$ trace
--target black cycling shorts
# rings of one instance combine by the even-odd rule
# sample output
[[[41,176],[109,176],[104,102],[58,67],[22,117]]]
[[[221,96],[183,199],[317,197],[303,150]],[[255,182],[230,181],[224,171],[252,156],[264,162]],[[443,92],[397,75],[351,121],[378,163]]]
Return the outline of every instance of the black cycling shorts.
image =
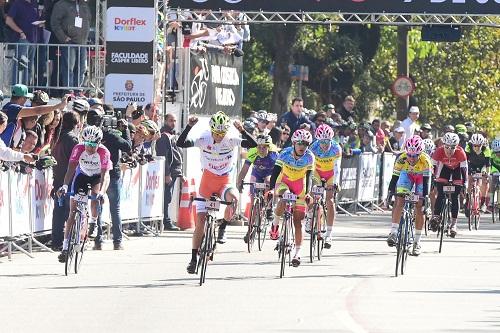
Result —
[[[82,173],[77,173],[75,176],[71,185],[70,192],[72,195],[77,193],[81,190],[86,193],[88,193],[88,187],[90,186],[91,188],[98,184],[100,181],[100,175],[88,176]]]

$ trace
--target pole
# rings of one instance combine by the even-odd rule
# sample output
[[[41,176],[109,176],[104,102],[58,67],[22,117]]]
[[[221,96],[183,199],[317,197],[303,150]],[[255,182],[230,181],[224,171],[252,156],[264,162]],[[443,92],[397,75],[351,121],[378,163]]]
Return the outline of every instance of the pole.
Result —
[[[407,76],[409,75],[408,50],[408,34],[409,28],[405,26],[397,26],[397,66],[398,76],[402,75]],[[409,105],[409,97],[403,98],[397,97],[396,105],[397,119],[403,120],[406,116]]]

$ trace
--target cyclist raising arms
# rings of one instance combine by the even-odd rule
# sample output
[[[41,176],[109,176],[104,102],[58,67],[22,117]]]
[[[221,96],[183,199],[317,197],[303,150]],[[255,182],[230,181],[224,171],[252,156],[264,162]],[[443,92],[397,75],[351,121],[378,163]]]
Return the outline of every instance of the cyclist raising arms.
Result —
[[[233,150],[240,145],[245,148],[252,148],[258,146],[254,138],[247,133],[240,122],[236,120],[233,124],[241,134],[243,138],[235,137],[231,137],[227,135],[230,124],[230,118],[224,113],[219,111],[210,118],[210,131],[203,132],[200,136],[193,140],[186,139],[189,132],[198,121],[198,118],[194,116],[190,117],[187,125],[177,140],[177,146],[184,148],[195,147],[200,149],[203,172],[199,189],[199,193],[202,198],[208,199],[215,193],[219,195],[223,200],[233,202],[233,206],[227,206],[224,215],[223,221],[219,228],[217,241],[220,243],[225,243],[225,229],[228,223],[233,216],[237,205],[237,194],[231,183],[231,173],[236,160],[237,155]],[[188,274],[195,274],[197,263],[197,254],[203,237],[206,212],[205,202],[196,202],[197,208],[197,222],[192,240],[192,256],[187,268]]]
[[[257,143],[257,147],[249,149],[247,158],[243,166],[238,175],[237,181],[238,189],[241,194],[243,187],[243,182],[250,167],[253,165],[250,182],[259,183],[269,182],[275,163],[278,157],[277,148],[272,142],[272,140],[270,136],[266,134],[257,135],[256,141]],[[271,221],[274,219],[272,207],[267,210],[267,220]],[[246,243],[248,235],[247,234],[244,239]]]
[[[321,179],[325,179],[326,192],[327,214],[327,231],[324,245],[328,250],[331,246],[335,215],[334,192],[334,187],[338,187],[338,185],[335,181],[337,177],[338,173],[336,161],[342,156],[342,148],[333,140],[334,136],[334,132],[330,126],[326,124],[322,124],[316,129],[315,136],[317,140],[311,145],[310,150],[315,156],[315,165],[314,180],[317,185],[321,185]]]
[[[92,195],[96,199],[91,201],[91,219],[90,223],[96,223],[98,216],[97,201],[101,199],[106,190],[103,186],[104,182],[112,168],[112,163],[110,159],[110,154],[107,148],[100,144],[103,136],[102,130],[98,127],[94,126],[88,126],[83,129],[82,134],[83,144],[78,144],[73,149],[69,161],[68,167],[63,184],[58,192],[61,197],[66,193],[71,181],[71,194],[76,194],[81,189],[86,193],[90,184]],[[65,226],[63,249],[58,258],[59,262],[64,263],[67,255],[69,234],[72,227],[75,221],[76,205],[73,198],[70,199],[70,211],[68,219]]]
[[[414,135],[405,141],[404,151],[397,159],[394,166],[393,175],[389,187],[390,192],[398,194],[395,198],[395,204],[393,208],[391,230],[387,242],[390,247],[395,246],[398,238],[398,230],[404,203],[404,194],[412,193],[413,186],[415,189],[415,193],[419,195],[420,199],[417,203],[415,208],[416,224],[416,229],[413,247],[413,255],[418,256],[421,252],[420,240],[424,224],[423,209],[423,199],[428,196],[429,190],[430,178],[432,170],[432,164],[429,156],[424,151],[424,143],[420,136]]]
[[[442,137],[443,146],[437,148],[432,157],[432,161],[434,166],[434,174],[436,178],[435,184],[438,192],[438,194],[434,208],[433,216],[430,222],[430,226],[434,233],[438,229],[440,221],[440,214],[443,208],[444,198],[443,186],[451,180],[454,185],[456,185],[455,191],[451,196],[452,200],[451,215],[451,226],[447,226],[450,230],[450,236],[455,237],[457,230],[456,224],[459,208],[459,195],[461,190],[461,186],[465,186],[467,183],[468,167],[466,154],[462,148],[458,145],[460,140],[457,134],[449,132]]]
[[[488,192],[488,178],[491,165],[491,151],[488,146],[486,138],[481,134],[477,133],[472,135],[465,149],[468,163],[468,172],[470,176],[476,173],[483,173],[483,179],[479,180],[480,188],[480,205],[485,211],[486,196]],[[469,184],[468,188],[471,189],[471,185],[473,180],[471,176],[469,179]],[[469,214],[468,203],[466,203],[466,213]]]
[[[314,155],[308,148],[312,141],[312,136],[310,132],[304,129],[298,129],[293,134],[291,139],[292,147],[285,148],[280,154],[274,167],[270,183],[270,191],[276,187],[275,191],[277,195],[281,195],[288,190],[299,197],[295,205],[293,213],[293,223],[294,221],[296,251],[293,257],[292,264],[295,268],[300,265],[300,252],[301,244],[303,239],[301,222],[304,218],[306,209],[306,204],[312,200],[309,194],[311,188],[312,174],[314,166]],[[277,218],[273,223],[270,233],[271,239],[275,240],[279,238]],[[280,198],[276,207],[276,216],[282,216],[285,208],[285,202]]]

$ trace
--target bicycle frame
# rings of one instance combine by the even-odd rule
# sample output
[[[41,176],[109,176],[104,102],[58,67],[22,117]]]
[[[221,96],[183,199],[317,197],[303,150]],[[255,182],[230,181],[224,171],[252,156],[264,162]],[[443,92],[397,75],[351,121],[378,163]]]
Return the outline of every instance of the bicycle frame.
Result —
[[[319,261],[321,259],[321,254],[324,244],[324,240],[322,234],[322,224],[321,222],[322,218],[326,221],[327,216],[326,215],[327,211],[325,205],[325,193],[326,189],[324,179],[321,186],[314,186],[311,191],[313,197],[312,212],[313,212],[310,230],[310,261],[312,264],[315,254],[315,250]]]
[[[398,232],[398,236],[397,251],[395,275],[397,278],[399,270],[402,276],[405,270],[409,250],[414,240],[415,218],[415,214],[416,204],[420,199],[417,194],[412,193],[404,196],[405,202],[404,201],[403,212],[399,225]]]

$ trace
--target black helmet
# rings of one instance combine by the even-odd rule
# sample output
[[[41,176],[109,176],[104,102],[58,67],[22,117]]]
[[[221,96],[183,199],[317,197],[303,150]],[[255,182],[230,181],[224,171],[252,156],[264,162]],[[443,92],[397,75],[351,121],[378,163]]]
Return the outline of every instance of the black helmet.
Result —
[[[102,126],[104,115],[104,113],[99,109],[92,109],[88,111],[87,116],[87,124],[89,125],[93,125],[98,127]]]

